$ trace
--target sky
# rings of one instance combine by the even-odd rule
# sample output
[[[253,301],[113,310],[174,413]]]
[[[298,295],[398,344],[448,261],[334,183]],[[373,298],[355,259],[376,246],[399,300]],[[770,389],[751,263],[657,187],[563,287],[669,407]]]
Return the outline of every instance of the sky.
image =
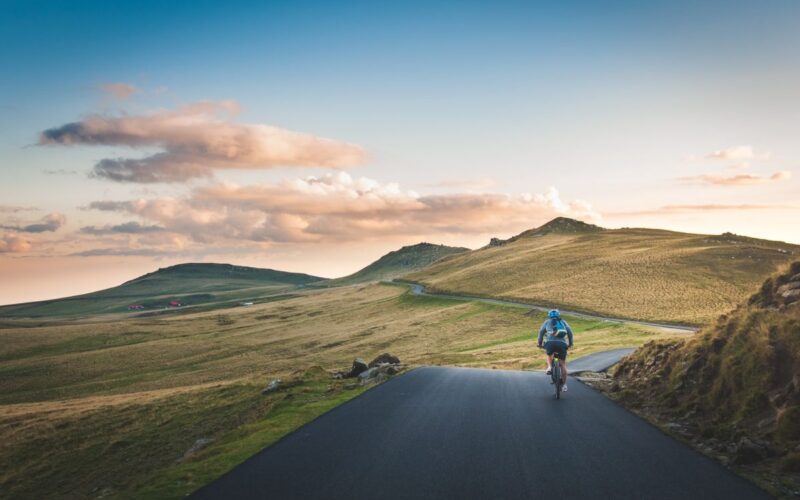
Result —
[[[0,3],[0,304],[60,297],[112,286],[154,269],[182,262],[225,262],[337,277],[357,270],[388,251],[422,241],[479,248],[492,237],[508,237],[562,215],[609,227],[652,227],[716,235],[725,231],[800,244],[800,140],[800,3],[792,1],[675,1],[451,2],[225,1],[134,2],[5,0]]]

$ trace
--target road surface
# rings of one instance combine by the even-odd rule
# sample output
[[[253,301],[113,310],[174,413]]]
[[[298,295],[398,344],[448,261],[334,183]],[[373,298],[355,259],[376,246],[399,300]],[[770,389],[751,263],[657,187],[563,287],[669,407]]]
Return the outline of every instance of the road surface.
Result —
[[[194,499],[526,499],[750,499],[769,498],[763,491],[665,434],[579,382],[572,381],[563,399],[555,401],[548,379],[541,373],[477,369],[422,367],[380,385],[292,433],[192,495]]]
[[[568,357],[568,366],[570,375],[588,371],[595,372],[602,372],[619,362],[622,358],[635,351],[635,348],[623,348],[590,354],[573,360]]]
[[[403,284],[410,286],[413,294],[418,295],[465,301],[475,301],[493,304],[521,307],[543,311],[547,311],[551,308],[544,306],[511,300],[488,298],[475,296],[447,294],[441,293],[428,292],[423,285],[415,283],[403,281],[393,280],[392,283]],[[653,327],[682,332],[688,332],[693,333],[698,331],[698,328],[691,326],[660,323],[617,318],[565,310],[561,309],[562,314],[589,319],[600,320],[616,323],[627,323]]]

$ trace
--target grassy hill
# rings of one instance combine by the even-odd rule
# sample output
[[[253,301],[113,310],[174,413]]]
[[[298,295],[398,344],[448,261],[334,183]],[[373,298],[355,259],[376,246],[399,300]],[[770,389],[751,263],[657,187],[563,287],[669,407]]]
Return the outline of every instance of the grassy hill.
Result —
[[[390,352],[409,365],[451,365],[521,369],[542,368],[543,360],[535,351],[533,333],[544,318],[543,313],[524,308],[411,295],[405,286],[373,284],[362,287],[307,288],[283,300],[215,311],[190,310],[181,315],[103,317],[64,319],[53,322],[24,319],[5,320],[0,328],[0,490],[3,498],[180,498],[223,473],[302,424],[364,390],[348,386],[353,380],[332,380],[327,372],[349,367],[356,356],[369,360],[383,352]],[[576,334],[575,357],[611,348],[639,346],[649,341],[674,337],[676,333],[657,328],[567,317]],[[285,389],[265,396],[260,390],[275,377],[286,382]],[[213,440],[206,448],[184,460],[184,453],[200,439]]]
[[[745,303],[690,340],[649,343],[621,363],[617,369],[612,393],[623,402],[657,421],[681,432],[685,438],[695,441],[708,453],[751,474],[755,474],[778,495],[792,496],[787,492],[800,490],[800,325],[800,262],[795,262],[787,272],[766,281],[758,292]]]
[[[448,256],[455,255],[469,251],[468,248],[432,244],[423,242],[415,245],[405,246],[395,251],[390,252],[371,264],[355,273],[345,277],[327,281],[322,285],[327,286],[337,286],[386,280],[392,279],[424,268]]]
[[[66,316],[126,312],[131,305],[142,306],[137,312],[157,311],[169,307],[170,302],[177,301],[182,307],[251,300],[266,296],[290,291],[296,288],[321,281],[323,278],[302,274],[224,264],[188,263],[160,269],[112,288],[78,296],[0,307],[0,317],[33,317]]]
[[[731,309],[756,290],[764,279],[800,253],[800,246],[727,234],[714,236],[635,228],[607,229],[566,218],[558,218],[543,226],[520,234],[508,240],[493,239],[490,245],[479,250],[454,256],[405,277],[424,284],[434,291],[506,298],[626,318],[679,323],[702,324]]]

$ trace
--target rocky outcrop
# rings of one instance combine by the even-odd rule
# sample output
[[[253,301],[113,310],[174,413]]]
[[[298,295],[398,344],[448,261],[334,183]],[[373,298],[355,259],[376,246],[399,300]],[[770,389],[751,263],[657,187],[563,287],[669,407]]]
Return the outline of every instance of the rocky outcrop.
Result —
[[[398,357],[388,353],[383,353],[376,357],[368,364],[361,358],[355,359],[350,370],[346,372],[342,371],[336,372],[332,377],[336,379],[353,378],[357,377],[361,385],[381,381],[400,372],[402,368]]]
[[[383,353],[378,356],[369,363],[367,367],[372,368],[384,364],[400,364],[400,360],[398,357],[388,353]]]

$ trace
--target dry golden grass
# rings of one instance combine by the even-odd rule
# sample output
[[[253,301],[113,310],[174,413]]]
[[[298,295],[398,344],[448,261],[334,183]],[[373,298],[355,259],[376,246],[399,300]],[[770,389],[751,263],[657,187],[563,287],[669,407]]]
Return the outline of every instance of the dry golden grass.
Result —
[[[735,236],[706,236],[645,229],[621,229],[584,234],[564,234],[554,233],[520,238],[506,244],[452,257],[406,277],[427,285],[432,291],[506,298],[625,318],[681,323],[702,324],[731,309],[753,292],[767,276],[800,253],[799,246]]]
[[[388,350],[410,364],[443,364],[521,369],[542,365],[532,337],[544,317],[518,308],[409,295],[405,286],[372,285],[309,292],[296,298],[253,306],[165,317],[47,323],[16,322],[3,325],[0,336],[0,488],[17,496],[71,497],[104,495],[114,497],[178,497],[216,476],[290,430],[357,393],[344,390],[321,372],[296,387],[297,395],[290,399],[260,396],[259,391],[270,378],[290,379],[313,365],[329,370],[346,368],[356,356],[369,358]],[[574,357],[609,348],[640,345],[647,341],[675,336],[673,331],[576,319],[569,319],[576,333]],[[184,464],[174,462],[195,440],[212,436],[218,443]]]

